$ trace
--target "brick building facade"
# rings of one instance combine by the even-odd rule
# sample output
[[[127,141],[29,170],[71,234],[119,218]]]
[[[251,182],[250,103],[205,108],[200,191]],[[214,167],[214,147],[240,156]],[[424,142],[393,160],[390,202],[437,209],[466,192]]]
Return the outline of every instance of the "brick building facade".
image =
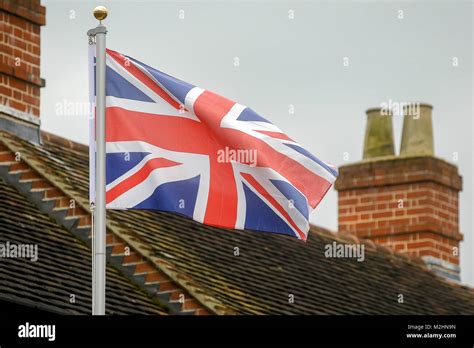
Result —
[[[0,124],[4,128],[16,133],[20,133],[32,140],[38,141],[39,136],[38,132],[40,111],[40,88],[45,86],[45,82],[40,76],[40,27],[45,25],[45,7],[41,5],[39,1],[21,0],[14,1],[0,1]]]

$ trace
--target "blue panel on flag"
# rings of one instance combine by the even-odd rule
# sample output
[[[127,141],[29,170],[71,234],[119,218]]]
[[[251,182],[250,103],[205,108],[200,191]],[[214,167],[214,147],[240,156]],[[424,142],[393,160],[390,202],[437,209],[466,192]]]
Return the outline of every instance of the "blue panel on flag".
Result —
[[[159,210],[179,213],[192,218],[195,205],[196,202],[200,179],[200,175],[193,178],[185,180],[166,183],[161,185],[157,188],[155,190],[151,196],[134,207],[132,209],[144,209]]]
[[[243,185],[246,201],[246,212],[245,229],[267,231],[294,236],[295,232],[265,203],[251,190],[244,183]]]
[[[295,187],[284,181],[280,180],[274,180],[270,179],[271,183],[290,201],[291,200],[293,202],[293,206],[307,219],[309,218],[308,214],[308,207],[307,202],[305,198]]]
[[[150,154],[146,152],[132,152],[130,153],[106,153],[106,184],[109,184],[127,172],[138,164],[145,156]]]
[[[126,57],[131,60],[143,66],[159,83],[175,97],[184,105],[185,103],[185,98],[187,94],[194,86],[190,84],[175,78],[138,61],[130,57]]]
[[[125,99],[129,99],[148,102],[154,102],[154,101],[116,72],[114,70],[107,66],[106,71],[106,95]]]
[[[250,121],[261,122],[272,123],[267,120],[248,107],[246,107],[241,113],[237,119],[237,120],[244,121]]]

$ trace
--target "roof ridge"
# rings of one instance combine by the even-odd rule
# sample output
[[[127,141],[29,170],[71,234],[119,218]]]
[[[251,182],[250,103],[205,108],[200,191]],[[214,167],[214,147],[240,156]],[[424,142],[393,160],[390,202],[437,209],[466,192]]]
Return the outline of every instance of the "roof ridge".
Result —
[[[326,235],[328,237],[347,243],[363,244],[371,250],[377,250],[392,256],[418,265],[422,270],[435,276],[440,280],[456,288],[464,289],[474,294],[474,288],[466,284],[462,284],[441,276],[431,271],[426,263],[421,257],[397,251],[390,247],[373,242],[371,239],[358,237],[353,233],[346,231],[334,231],[315,225],[310,226],[314,228],[319,230],[318,231],[310,230],[312,232]]]
[[[329,237],[346,243],[363,244],[371,250],[378,250],[387,254],[392,255],[401,259],[421,265],[429,271],[425,262],[421,258],[417,256],[399,252],[390,247],[373,242],[371,239],[359,237],[353,233],[346,231],[334,231],[315,225],[310,225],[318,231],[311,230],[311,232],[316,233],[323,234]]]
[[[41,140],[70,149],[74,151],[83,153],[87,153],[89,149],[88,145],[77,142],[71,140],[52,133],[41,130],[40,132],[41,136]]]
[[[111,232],[130,246],[130,248],[136,250],[142,257],[153,265],[155,269],[162,272],[185,291],[188,293],[205,308],[217,314],[235,314],[235,311],[227,306],[216,298],[210,296],[190,277],[178,272],[173,264],[152,256],[139,242],[134,241],[133,237],[123,231],[125,229],[118,227],[112,220],[107,220],[106,225],[107,230]],[[20,151],[19,147],[15,142],[15,140],[4,137],[0,137],[0,142],[4,144],[9,150],[15,153],[21,152],[21,161],[26,164],[52,186],[56,187],[59,191],[69,198],[73,199],[77,205],[85,211],[90,213],[90,208],[88,200],[74,194],[61,179],[57,180],[51,180],[51,174],[47,174],[40,164],[38,164],[36,159],[30,158],[28,154]],[[53,140],[67,139],[52,135]],[[1,132],[0,133],[11,135],[9,133]],[[68,146],[69,150],[73,148]]]
[[[347,231],[338,232],[334,231],[314,225],[310,225],[318,229],[317,233],[325,235],[328,237],[347,243],[363,244],[371,250],[377,250],[399,259],[413,263],[420,267],[420,269],[435,276],[441,281],[455,288],[466,290],[474,294],[474,288],[466,284],[462,284],[439,275],[431,271],[426,263],[422,258],[417,256],[399,252],[387,246],[376,243],[369,239],[359,237],[352,233]],[[314,230],[310,232],[316,233]]]

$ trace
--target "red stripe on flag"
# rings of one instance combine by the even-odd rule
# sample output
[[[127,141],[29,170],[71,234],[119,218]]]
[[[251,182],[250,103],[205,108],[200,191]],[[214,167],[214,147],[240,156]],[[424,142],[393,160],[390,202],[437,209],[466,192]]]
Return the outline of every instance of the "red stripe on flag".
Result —
[[[223,131],[220,126],[222,118],[228,113],[235,103],[228,99],[220,96],[212,92],[205,90],[196,100],[194,104],[194,112],[197,117],[203,122],[213,129],[216,134]]]
[[[235,228],[237,216],[237,204],[238,198],[233,169],[231,163],[218,163],[218,151],[223,149],[226,143],[225,138],[225,132],[220,126],[221,120],[229,111],[235,103],[232,101],[206,90],[198,97],[194,103],[194,112],[201,121],[202,125],[206,127],[209,134],[208,142],[211,147],[209,154],[210,158],[210,183],[208,199],[204,223],[220,227],[231,228]]]
[[[175,151],[204,154],[208,154],[212,144],[208,130],[202,123],[189,119],[181,117],[162,115],[143,113],[131,111],[116,107],[108,107],[106,113],[106,142],[133,141],[142,141],[168,150]]]
[[[235,183],[235,179],[232,165],[229,163],[220,163],[215,159],[216,155],[212,154],[210,157],[210,177],[208,198],[204,223],[218,227],[227,228],[235,228],[235,225],[237,217],[237,201],[238,197]]]

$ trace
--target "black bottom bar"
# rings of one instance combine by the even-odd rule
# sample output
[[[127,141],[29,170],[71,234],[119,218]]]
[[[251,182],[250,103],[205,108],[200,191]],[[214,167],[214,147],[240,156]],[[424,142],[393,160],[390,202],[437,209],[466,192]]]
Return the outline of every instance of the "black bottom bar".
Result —
[[[112,316],[102,317],[80,316],[61,316],[35,309],[0,301],[0,347],[33,345],[37,346],[62,345],[73,345],[110,344],[136,347],[147,344],[171,346],[180,345],[194,346],[199,344],[224,346],[230,344],[245,346],[250,344],[267,345],[284,344],[290,346],[328,344],[359,345],[364,344],[416,346],[443,346],[448,347],[459,346],[474,347],[474,316],[234,316],[230,317],[214,316],[201,317],[183,316],[150,317],[146,316]],[[55,325],[55,340],[49,340],[46,329],[31,329],[32,325],[46,325]],[[28,327],[34,335],[42,333],[44,337],[18,337],[23,324],[23,335]]]

